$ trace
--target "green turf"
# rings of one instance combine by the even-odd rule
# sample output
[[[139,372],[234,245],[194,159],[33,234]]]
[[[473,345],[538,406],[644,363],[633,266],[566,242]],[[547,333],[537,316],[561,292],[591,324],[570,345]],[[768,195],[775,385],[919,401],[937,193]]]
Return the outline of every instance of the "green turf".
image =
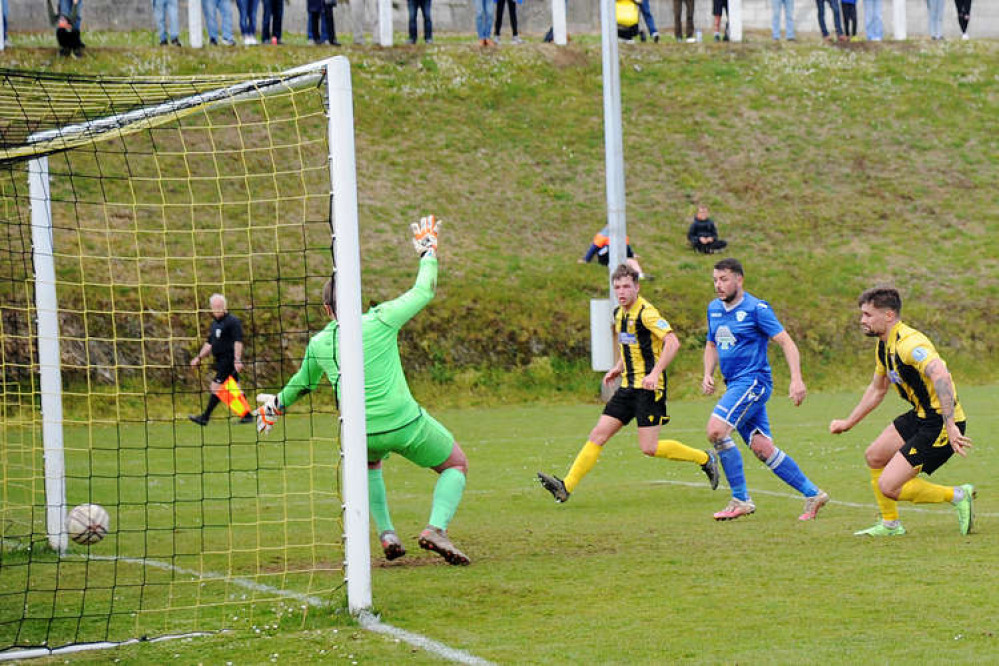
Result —
[[[883,541],[854,537],[852,531],[872,524],[876,514],[862,455],[864,447],[903,406],[894,395],[852,433],[833,437],[826,432],[829,420],[846,414],[859,394],[814,394],[798,409],[781,396],[771,401],[775,439],[833,499],[814,523],[797,522],[803,501],[755,460],[746,459],[747,479],[758,510],[755,516],[718,524],[709,515],[726,503],[725,485],[712,493],[697,466],[644,458],[639,452],[632,427],[619,434],[567,504],[557,506],[532,478],[538,469],[562,475],[600,412],[596,405],[515,407],[440,411],[435,414],[455,432],[470,458],[469,487],[449,533],[474,561],[468,568],[454,568],[416,547],[415,537],[426,521],[435,475],[393,458],[384,470],[396,527],[411,552],[392,564],[381,561],[374,541],[374,602],[384,621],[498,663],[558,663],[571,660],[595,663],[674,662],[725,663],[982,663],[996,650],[995,551],[999,544],[994,525],[999,514],[994,478],[999,459],[987,440],[999,421],[991,411],[999,392],[995,386],[961,390],[975,447],[968,459],[952,459],[932,480],[945,484],[974,483],[979,491],[976,532],[962,538],[952,508],[900,505],[908,536]],[[431,657],[395,641],[363,632],[335,613],[311,610],[307,619],[289,602],[291,610],[262,612],[257,626],[233,626],[231,635],[127,648],[80,659],[99,662],[111,655],[128,663],[217,661],[266,663],[273,652],[285,660],[318,660],[349,652],[362,664],[410,657],[417,664]],[[676,402],[666,434],[700,447],[712,400]],[[290,589],[305,590],[292,579]]]

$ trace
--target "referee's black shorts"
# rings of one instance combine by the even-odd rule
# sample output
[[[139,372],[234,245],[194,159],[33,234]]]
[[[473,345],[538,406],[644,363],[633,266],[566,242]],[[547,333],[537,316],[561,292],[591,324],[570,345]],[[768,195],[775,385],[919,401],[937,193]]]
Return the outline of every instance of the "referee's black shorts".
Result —
[[[626,425],[633,419],[637,419],[637,427],[651,427],[664,425],[669,422],[666,400],[666,390],[660,390],[651,391],[645,389],[619,388],[607,403],[602,413],[612,417]]]
[[[893,425],[904,441],[899,453],[916,469],[930,475],[940,467],[954,454],[943,419],[939,414],[933,414],[925,418],[919,417],[913,409],[895,419]],[[955,423],[961,433],[965,433],[966,421]]]

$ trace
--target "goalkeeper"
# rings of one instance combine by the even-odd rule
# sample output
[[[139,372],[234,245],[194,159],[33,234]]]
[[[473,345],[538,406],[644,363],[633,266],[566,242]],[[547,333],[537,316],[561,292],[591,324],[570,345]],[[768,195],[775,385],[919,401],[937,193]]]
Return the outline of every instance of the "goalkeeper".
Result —
[[[436,256],[437,240],[437,222],[432,215],[413,225],[414,244],[421,257],[418,275],[414,287],[394,300],[376,306],[362,316],[367,434],[369,503],[385,556],[389,561],[403,556],[406,551],[395,530],[390,516],[382,472],[382,461],[394,452],[422,467],[433,469],[440,475],[434,491],[429,523],[419,536],[419,547],[438,553],[451,565],[467,565],[470,559],[450,541],[446,530],[460,502],[466,482],[468,464],[465,454],[450,432],[425,411],[412,397],[403,372],[398,345],[399,330],[429,303],[435,292],[438,263]],[[339,399],[339,327],[336,319],[335,287],[332,279],[323,288],[323,308],[332,321],[310,340],[301,367],[277,395],[262,394],[257,397],[262,404],[257,413],[258,431],[269,432],[277,417],[300,397],[316,388],[324,373],[336,388]]]

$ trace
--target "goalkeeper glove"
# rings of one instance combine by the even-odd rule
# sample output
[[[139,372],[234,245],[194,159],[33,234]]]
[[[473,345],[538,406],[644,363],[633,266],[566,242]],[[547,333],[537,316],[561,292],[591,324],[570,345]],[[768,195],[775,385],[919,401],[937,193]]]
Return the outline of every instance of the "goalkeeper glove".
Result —
[[[436,256],[439,224],[434,215],[421,218],[419,223],[413,223],[410,225],[413,233],[413,241],[415,249],[421,257],[426,256],[429,252],[432,256]]]
[[[257,409],[256,418],[257,432],[265,434],[269,433],[276,421],[277,417],[283,415],[283,408],[280,402],[279,396],[274,394],[261,393],[256,395],[256,400],[262,405]]]

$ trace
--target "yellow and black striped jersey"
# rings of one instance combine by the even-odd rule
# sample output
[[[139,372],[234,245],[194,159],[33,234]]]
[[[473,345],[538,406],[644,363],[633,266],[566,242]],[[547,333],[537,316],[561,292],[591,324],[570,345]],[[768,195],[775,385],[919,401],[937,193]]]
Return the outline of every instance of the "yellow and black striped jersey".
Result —
[[[905,400],[912,404],[918,416],[924,419],[930,414],[940,414],[941,407],[938,395],[932,381],[925,373],[926,368],[933,360],[941,358],[933,345],[925,335],[913,328],[901,322],[897,322],[890,331],[886,341],[879,341],[876,348],[876,373],[887,377],[896,387],[900,396]],[[963,409],[957,397],[956,387],[952,385],[955,421],[960,422],[965,420]]]
[[[624,362],[624,369],[622,375],[622,388],[642,388],[641,381],[654,367],[662,351],[664,337],[672,331],[671,326],[647,300],[639,296],[631,308],[625,311],[619,306],[614,310],[614,328],[619,346],[619,351]],[[659,389],[665,389],[665,372],[659,377]]]

